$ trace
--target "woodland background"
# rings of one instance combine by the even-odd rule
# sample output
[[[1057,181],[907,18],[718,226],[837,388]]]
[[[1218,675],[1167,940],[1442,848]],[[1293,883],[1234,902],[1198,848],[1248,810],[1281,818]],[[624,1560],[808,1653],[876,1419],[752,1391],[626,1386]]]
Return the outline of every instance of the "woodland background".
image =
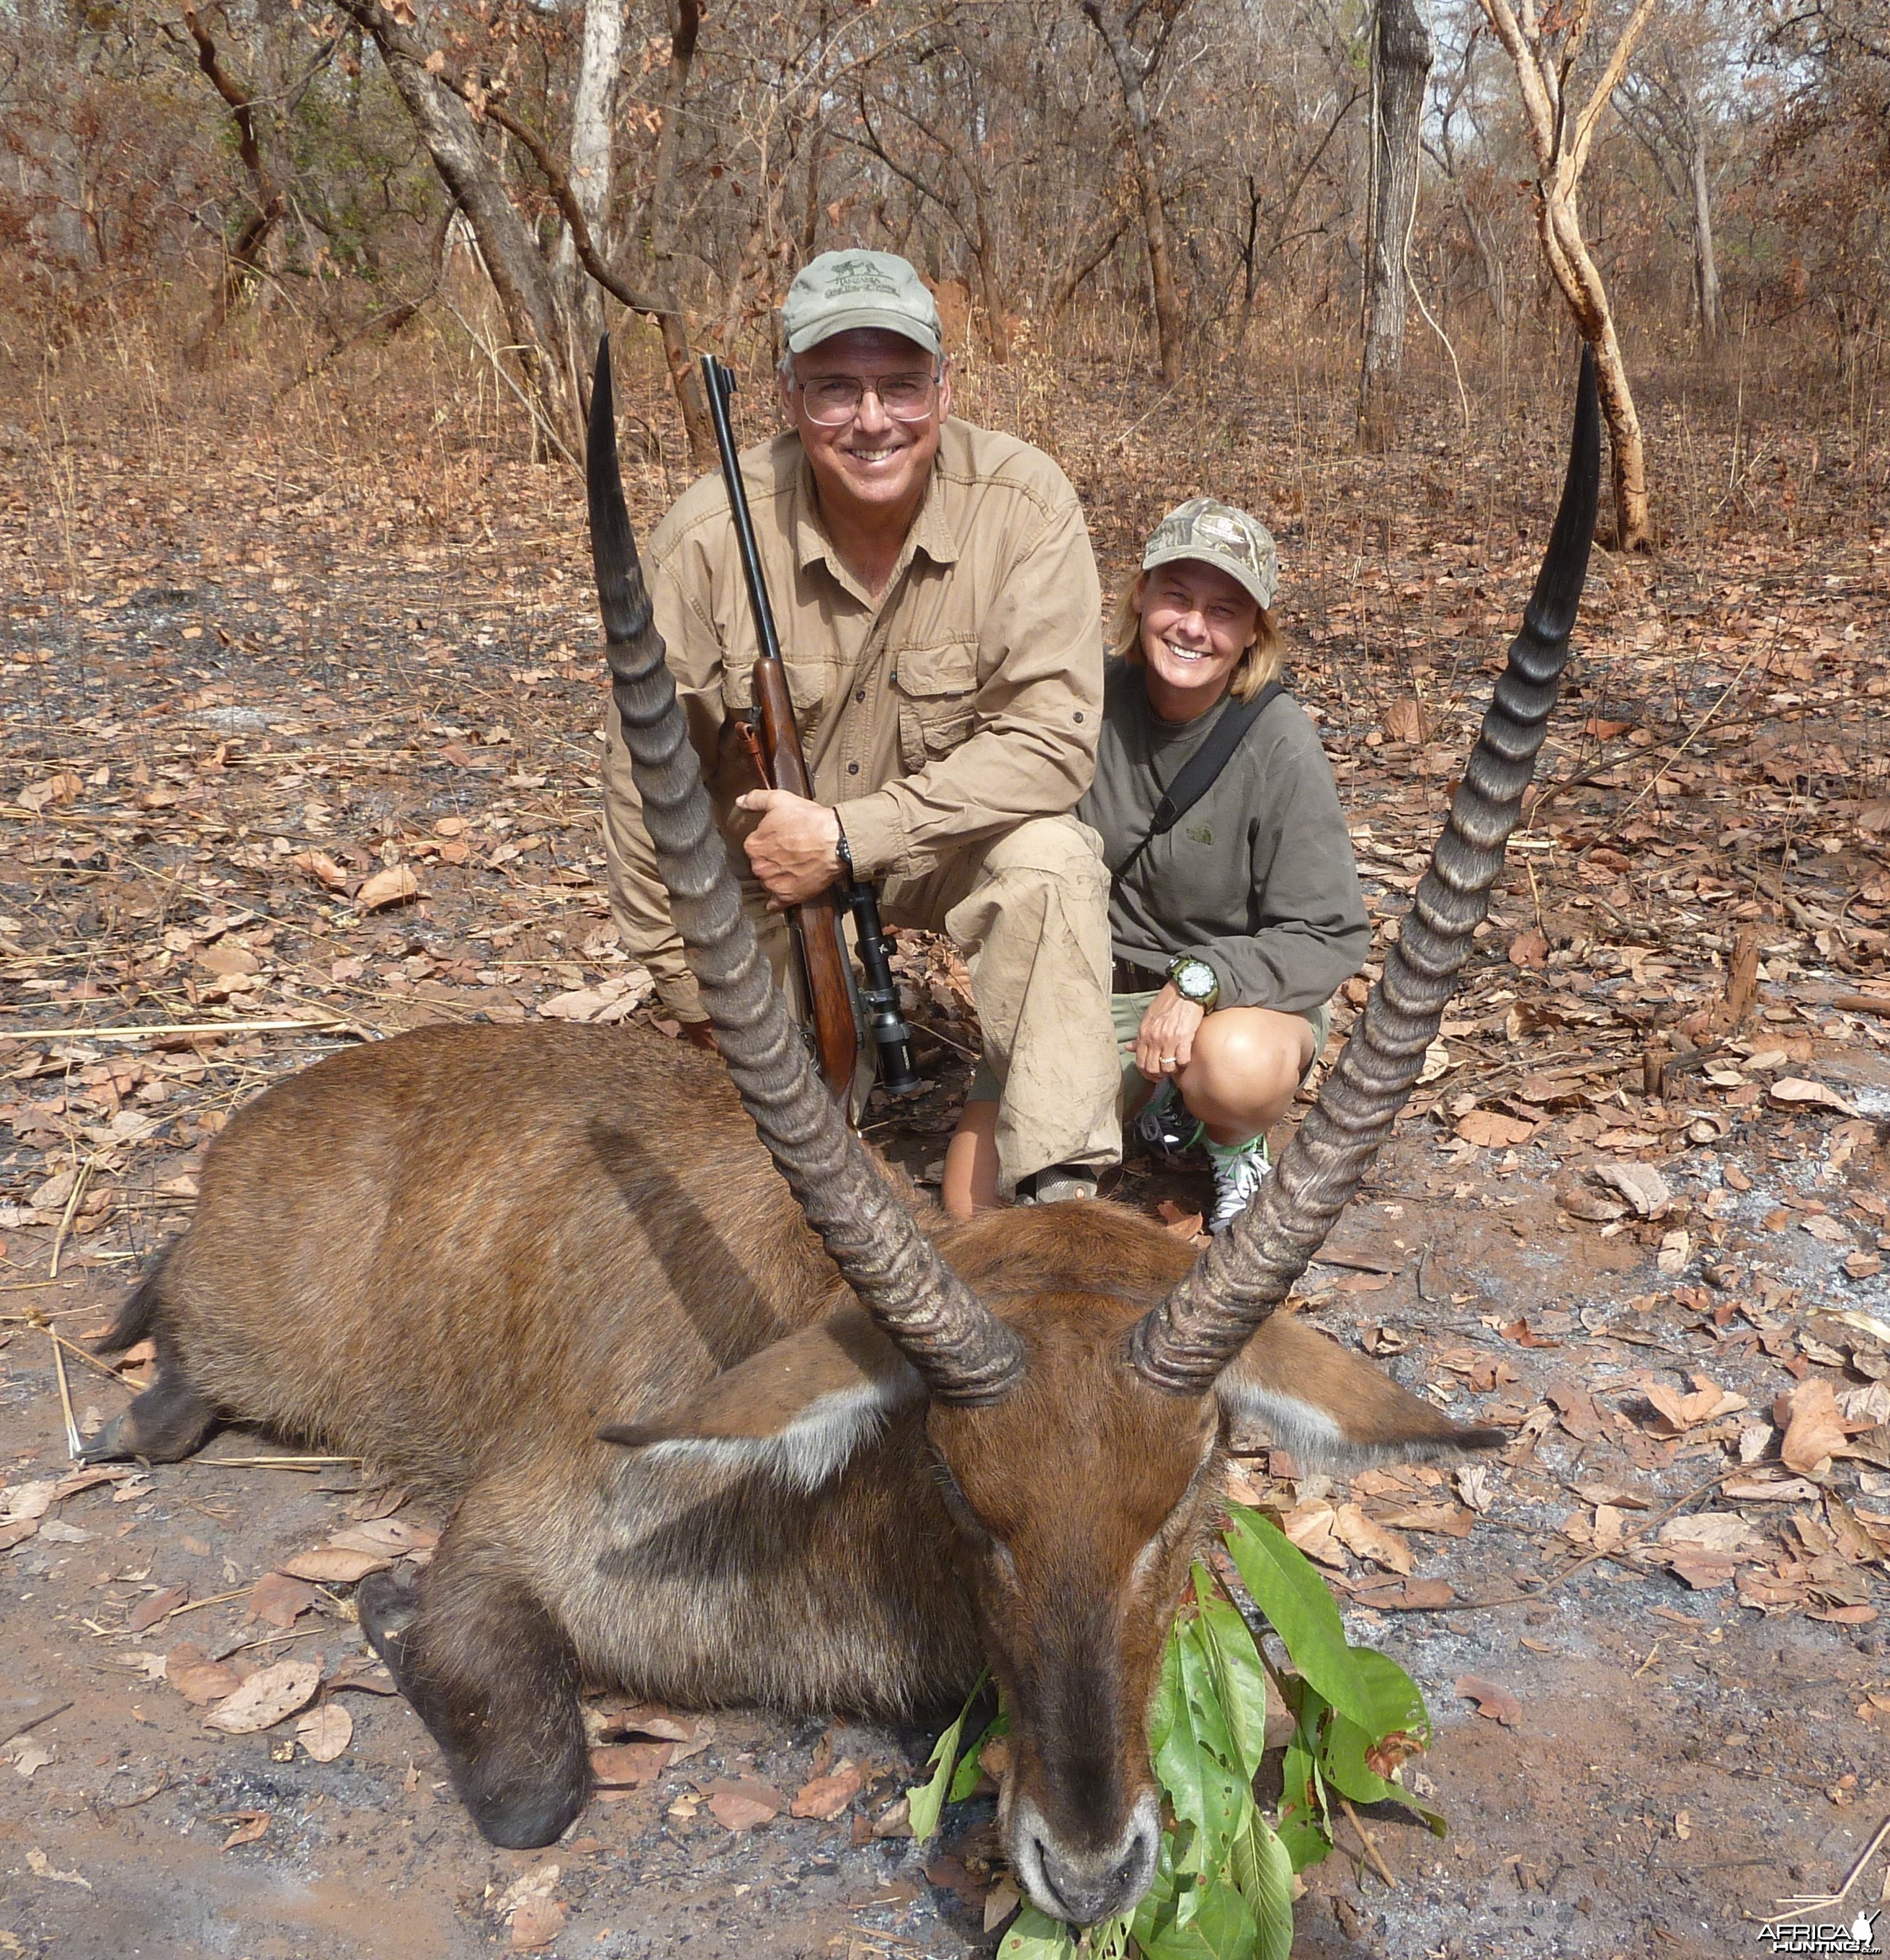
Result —
[[[569,456],[581,444],[582,375],[610,293],[635,311],[654,377],[668,369],[674,400],[648,399],[645,435],[667,468],[712,460],[688,357],[710,345],[744,367],[772,352],[773,310],[797,265],[825,248],[860,243],[903,251],[937,282],[960,356],[1015,371],[1045,433],[1093,355],[1228,411],[1284,373],[1324,390],[1358,379],[1357,434],[1377,449],[1404,432],[1403,383],[1456,401],[1461,437],[1539,398],[1538,368],[1570,319],[1605,351],[1621,542],[1639,546],[1696,514],[1621,503],[1621,450],[1640,442],[1628,377],[1748,398],[1796,387],[1857,439],[1879,412],[1890,262],[1890,12],[1881,0],[1715,0],[1683,8],[1653,0],[737,0],[670,3],[319,0],[20,0],[0,11],[0,312],[18,373],[105,332],[148,332],[151,354],[213,368],[266,357],[327,383],[336,364],[396,348],[438,377],[437,418],[465,425],[490,390],[514,438]]]
[[[84,1351],[131,1274],[189,1220],[203,1151],[231,1109],[345,1043],[428,1022],[650,1018],[648,976],[616,945],[600,882],[597,738],[604,704],[576,469],[591,336],[614,333],[627,488],[641,532],[707,458],[689,357],[714,348],[743,376],[745,438],[773,427],[774,307],[810,253],[846,243],[908,253],[948,315],[961,411],[1042,444],[1069,471],[1118,592],[1167,508],[1204,491],[1262,516],[1279,538],[1293,691],[1319,721],[1381,945],[1416,884],[1549,527],[1578,336],[1609,368],[1612,508],[1528,817],[1398,1134],[1301,1291],[1306,1309],[1459,1415],[1513,1442],[1447,1484],[1439,1471],[1309,1475],[1277,1452],[1243,1454],[1229,1484],[1274,1513],[1423,1685],[1440,1726],[1426,1764],[1449,1844],[1372,1825],[1385,1863],[1335,1858],[1300,1904],[1306,1955],[1713,1955],[1751,1949],[1754,1917],[1876,1901],[1890,1802],[1890,8],[1882,0],[0,0],[0,1949],[65,1960],[166,1950],[457,1960],[511,1945],[655,1959],[988,1953],[1013,1890],[975,1803],[928,1849],[894,1822],[931,1736],[718,1714],[605,1749],[651,1752],[555,1854],[493,1853],[437,1794],[437,1763],[405,1705],[372,1694],[344,1601],[294,1577],[319,1537],[397,1509],[358,1466],[221,1454],[107,1488],[68,1472],[75,1443],[142,1384],[138,1351],[116,1374]],[[962,968],[909,935],[898,956],[935,1088],[867,1129],[922,1181],[932,1177],[975,1050]],[[321,1653],[320,1726],[207,1739],[192,1696],[221,1667]],[[1128,1166],[1115,1195],[1198,1230],[1200,1165]]]

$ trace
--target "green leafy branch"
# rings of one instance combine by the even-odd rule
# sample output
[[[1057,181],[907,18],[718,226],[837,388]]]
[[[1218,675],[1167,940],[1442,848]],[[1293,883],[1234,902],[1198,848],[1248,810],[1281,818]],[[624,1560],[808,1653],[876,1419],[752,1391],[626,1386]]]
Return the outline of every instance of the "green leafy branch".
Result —
[[[1367,1804],[1396,1800],[1442,1836],[1444,1822],[1403,1787],[1401,1765],[1428,1745],[1431,1726],[1421,1695],[1408,1675],[1382,1651],[1348,1642],[1337,1604],[1317,1570],[1271,1521],[1241,1506],[1230,1506],[1223,1543],[1244,1586],[1284,1647],[1289,1667],[1277,1668],[1257,1643],[1242,1614],[1201,1564],[1193,1567],[1194,1601],[1178,1617],[1166,1646],[1150,1722],[1152,1764],[1166,1799],[1157,1871],[1148,1893],[1132,1914],[1078,1933],[1026,1904],[998,1949],[1001,1960],[1290,1960],[1295,1874],[1332,1852],[1334,1799]],[[912,1831],[922,1841],[936,1834],[944,1804],[968,1797],[978,1780],[985,1745],[1008,1730],[1002,1710],[969,1748],[959,1748],[982,1678],[958,1719],[938,1739],[928,1782],[908,1793]],[[1283,1761],[1284,1790],[1274,1822],[1263,1817],[1253,1791],[1265,1752],[1268,1682],[1295,1725]]]

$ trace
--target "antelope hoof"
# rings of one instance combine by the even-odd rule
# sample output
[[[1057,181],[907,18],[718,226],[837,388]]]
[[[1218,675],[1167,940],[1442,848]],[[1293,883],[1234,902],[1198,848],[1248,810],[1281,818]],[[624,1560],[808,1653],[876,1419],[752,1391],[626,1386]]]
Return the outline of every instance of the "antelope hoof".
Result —
[[[390,1572],[382,1570],[368,1574],[359,1582],[355,1596],[357,1614],[362,1633],[406,1694],[409,1690],[403,1676],[400,1643],[415,1615],[418,1601],[414,1589],[396,1580]]]
[[[88,1464],[138,1458],[155,1462],[177,1462],[196,1452],[217,1424],[215,1411],[174,1370],[164,1372],[81,1451],[80,1460]]]

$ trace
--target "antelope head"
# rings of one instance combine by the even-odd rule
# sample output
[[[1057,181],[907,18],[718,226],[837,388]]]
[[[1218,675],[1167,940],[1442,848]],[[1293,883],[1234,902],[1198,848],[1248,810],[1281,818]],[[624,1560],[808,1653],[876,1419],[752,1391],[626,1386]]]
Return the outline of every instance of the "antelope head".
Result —
[[[881,1176],[819,1083],[743,915],[651,615],[617,474],[607,341],[600,350],[590,415],[588,473],[593,552],[614,692],[652,841],[730,1074],[766,1146],[858,1303],[732,1368],[656,1426],[605,1430],[609,1440],[662,1450],[742,1453],[809,1488],[836,1474],[868,1437],[902,1412],[913,1415],[954,1538],[954,1560],[1013,1717],[1013,1758],[1000,1809],[1007,1854],[1032,1901],[1051,1916],[1087,1924],[1132,1908],[1153,1877],[1160,1828],[1147,1740],[1147,1711],[1188,1561],[1210,1518],[1220,1444],[1233,1417],[1258,1413],[1284,1444],[1326,1457],[1418,1456],[1490,1444],[1497,1433],[1464,1430],[1297,1322],[1273,1316],[1367,1171],[1414,1083],[1501,864],[1554,701],[1584,580],[1599,479],[1599,417],[1592,356],[1584,354],[1564,497],[1539,578],[1435,854],[1359,1023],[1320,1096],[1246,1214],[1200,1258],[1108,1204],[992,1214],[931,1239]]]

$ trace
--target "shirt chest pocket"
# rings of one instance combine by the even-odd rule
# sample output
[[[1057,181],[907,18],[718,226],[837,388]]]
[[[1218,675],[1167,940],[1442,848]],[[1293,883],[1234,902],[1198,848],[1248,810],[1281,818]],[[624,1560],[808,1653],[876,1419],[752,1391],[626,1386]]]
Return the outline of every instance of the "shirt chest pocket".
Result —
[[[975,727],[975,697],[978,683],[976,646],[969,640],[900,649],[895,660],[894,675],[902,762],[908,772],[953,752],[969,739]]]
[[[832,689],[833,670],[828,663],[783,661],[788,688],[804,747],[813,740]],[[745,714],[754,707],[753,659],[743,657],[724,666],[721,691],[725,711],[730,715]]]

